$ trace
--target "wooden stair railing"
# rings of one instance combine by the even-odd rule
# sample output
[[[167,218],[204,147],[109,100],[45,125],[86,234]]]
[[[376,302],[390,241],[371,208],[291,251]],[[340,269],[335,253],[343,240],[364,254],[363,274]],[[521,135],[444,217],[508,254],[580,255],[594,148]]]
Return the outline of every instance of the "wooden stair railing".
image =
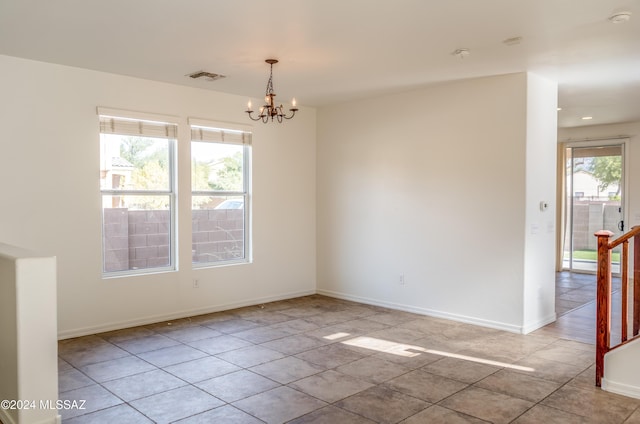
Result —
[[[640,226],[635,226],[629,232],[610,242],[612,232],[603,230],[596,232],[598,250],[597,255],[597,291],[596,344],[596,386],[600,387],[604,372],[604,357],[606,353],[627,343],[638,336],[640,329],[640,235]],[[622,251],[620,263],[621,277],[621,338],[620,343],[612,348],[610,343],[611,329],[611,299],[612,295],[611,278],[611,250],[622,244]],[[633,292],[633,325],[631,338],[628,337],[628,271],[629,241],[632,237],[634,241],[633,280],[634,285]]]

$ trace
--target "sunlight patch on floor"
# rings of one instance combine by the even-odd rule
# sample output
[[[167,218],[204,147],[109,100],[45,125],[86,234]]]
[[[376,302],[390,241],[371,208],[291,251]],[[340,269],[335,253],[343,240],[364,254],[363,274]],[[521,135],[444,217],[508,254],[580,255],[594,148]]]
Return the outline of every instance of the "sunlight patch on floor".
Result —
[[[535,372],[534,368],[522,366],[471,356],[424,348],[419,346],[411,345],[370,337],[362,336],[340,342],[343,344],[392,354],[405,357],[414,357],[426,353],[468,361],[526,372]],[[336,333],[342,335],[340,338],[346,333]],[[332,336],[328,336],[324,338],[327,338]]]

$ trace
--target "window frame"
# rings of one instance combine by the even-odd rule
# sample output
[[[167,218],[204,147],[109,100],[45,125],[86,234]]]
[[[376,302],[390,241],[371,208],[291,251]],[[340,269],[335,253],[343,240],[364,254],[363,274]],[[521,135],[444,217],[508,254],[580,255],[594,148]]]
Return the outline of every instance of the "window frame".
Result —
[[[101,264],[102,279],[133,276],[167,272],[173,272],[178,270],[177,256],[178,241],[176,228],[177,206],[177,149],[179,125],[177,118],[169,116],[117,110],[98,107],[97,112],[101,124],[103,117],[116,120],[169,125],[175,127],[175,137],[156,137],[142,133],[138,136],[149,138],[163,138],[167,140],[168,156],[168,189],[162,190],[106,189],[100,186],[101,222],[101,243],[102,247]],[[105,219],[104,196],[138,196],[142,197],[163,196],[168,196],[169,200],[169,266],[161,266],[114,271],[106,271]],[[100,127],[99,134],[100,142],[103,134],[107,134]],[[100,152],[100,161],[102,161],[102,152]]]
[[[252,153],[251,144],[252,133],[249,127],[226,123],[207,121],[189,118],[188,121],[191,132],[190,143],[190,151],[194,142],[222,145],[242,145],[242,170],[243,184],[242,191],[204,190],[193,190],[193,182],[191,182],[190,198],[191,210],[193,214],[193,200],[195,196],[218,197],[241,197],[243,201],[243,258],[203,262],[191,261],[193,269],[212,268],[232,265],[252,263],[252,254],[251,193],[251,157]],[[198,139],[194,139],[194,131],[207,130],[218,131],[222,133],[222,141],[214,141]],[[224,139],[225,132],[239,134],[239,138],[229,141]],[[191,154],[190,175],[192,175],[193,158]],[[194,232],[192,227],[191,236],[192,245]]]

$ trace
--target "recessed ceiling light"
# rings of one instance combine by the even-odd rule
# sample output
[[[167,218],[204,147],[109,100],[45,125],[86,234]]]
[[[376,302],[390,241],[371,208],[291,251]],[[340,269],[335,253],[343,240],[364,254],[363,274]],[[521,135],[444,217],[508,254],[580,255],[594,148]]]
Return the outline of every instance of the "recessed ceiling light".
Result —
[[[591,116],[585,116],[580,119],[585,120],[590,120],[594,118]]]
[[[557,111],[561,111],[562,109],[562,107],[557,107]]]
[[[616,12],[609,16],[608,20],[613,23],[616,24],[627,22],[630,20],[631,16],[631,12],[626,11],[622,11],[620,12]]]

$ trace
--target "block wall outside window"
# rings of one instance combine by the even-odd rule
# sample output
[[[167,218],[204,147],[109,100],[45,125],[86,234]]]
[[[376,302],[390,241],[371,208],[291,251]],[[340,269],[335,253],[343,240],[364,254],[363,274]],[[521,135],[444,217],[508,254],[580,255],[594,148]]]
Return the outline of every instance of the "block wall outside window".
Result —
[[[175,269],[175,154],[177,135],[177,124],[150,117],[133,118],[108,110],[99,110],[100,120],[100,181],[102,204],[103,274],[108,276]]]
[[[192,197],[192,260],[195,267],[211,266],[250,261],[251,256],[249,243],[250,213],[250,173],[251,133],[245,130],[221,127],[208,123],[191,121],[191,175]]]

